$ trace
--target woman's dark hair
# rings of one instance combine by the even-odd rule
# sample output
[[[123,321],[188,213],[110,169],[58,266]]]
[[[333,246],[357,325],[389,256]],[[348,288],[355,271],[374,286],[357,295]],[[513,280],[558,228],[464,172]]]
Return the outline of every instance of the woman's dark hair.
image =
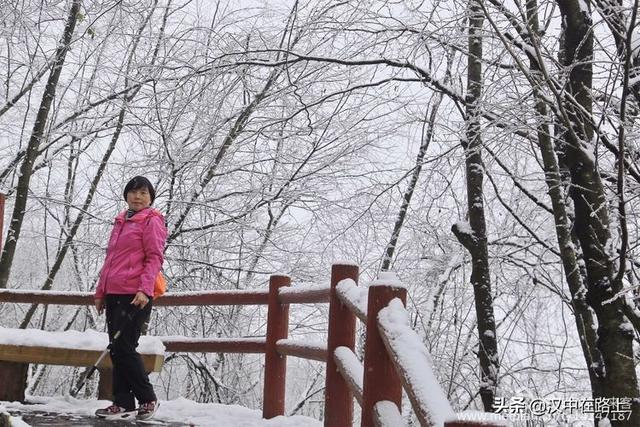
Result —
[[[127,200],[127,193],[133,190],[137,190],[141,188],[146,187],[149,192],[151,200],[151,203],[153,203],[156,194],[153,186],[147,178],[143,176],[135,176],[125,186],[123,194],[125,201]]]

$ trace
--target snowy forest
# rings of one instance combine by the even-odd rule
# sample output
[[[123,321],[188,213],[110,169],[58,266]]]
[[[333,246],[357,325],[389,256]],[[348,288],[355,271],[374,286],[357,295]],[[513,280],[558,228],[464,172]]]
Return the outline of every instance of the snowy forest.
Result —
[[[114,216],[125,207],[122,188],[133,175],[146,175],[158,189],[154,206],[165,215],[169,232],[163,269],[171,292],[266,288],[270,273],[289,274],[294,285],[326,284],[332,262],[344,260],[359,264],[362,284],[392,270],[407,287],[412,325],[430,351],[437,378],[454,408],[492,411],[494,399],[513,395],[566,398],[631,397],[633,411],[628,420],[611,420],[613,426],[639,426],[640,238],[640,48],[638,0],[290,0],[3,0],[0,5],[0,191],[6,195],[0,288],[93,292]],[[163,372],[153,379],[162,399],[179,396],[199,401],[261,407],[263,358],[256,354],[168,354]],[[149,334],[201,337],[263,337],[265,309],[230,307],[156,307],[149,325]],[[0,304],[0,326],[60,330],[105,329],[94,308]],[[289,364],[288,412],[322,419],[324,365],[293,359]],[[309,305],[291,311],[291,336],[310,341],[325,340],[327,306]],[[28,393],[47,396],[70,389],[78,369],[37,366],[30,372]]]

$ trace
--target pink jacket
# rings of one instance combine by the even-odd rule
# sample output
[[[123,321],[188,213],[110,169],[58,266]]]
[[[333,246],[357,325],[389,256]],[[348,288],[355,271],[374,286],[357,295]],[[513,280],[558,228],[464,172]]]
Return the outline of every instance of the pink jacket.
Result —
[[[163,253],[167,235],[164,218],[160,212],[151,208],[147,208],[138,212],[130,218],[126,220],[126,210],[117,215],[109,240],[106,255],[94,297],[101,298],[108,294],[134,294],[141,291],[149,297],[153,296],[155,278],[160,270],[164,259]]]

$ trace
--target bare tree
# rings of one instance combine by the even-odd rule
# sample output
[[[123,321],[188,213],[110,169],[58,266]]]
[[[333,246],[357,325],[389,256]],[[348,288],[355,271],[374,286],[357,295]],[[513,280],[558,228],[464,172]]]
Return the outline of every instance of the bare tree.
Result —
[[[29,142],[25,151],[25,158],[21,165],[13,211],[9,224],[7,238],[0,259],[0,288],[6,288],[10,273],[12,263],[23,222],[29,189],[29,185],[36,156],[47,125],[47,121],[65,60],[66,55],[69,49],[76,24],[81,2],[78,0],[74,0],[71,5],[62,35],[56,51],[55,61],[51,70],[34,123]]]
[[[498,363],[497,340],[487,242],[487,232],[484,208],[483,186],[484,164],[482,158],[482,139],[479,110],[482,94],[482,70],[483,50],[482,29],[484,18],[480,4],[475,0],[469,0],[468,7],[468,46],[469,50],[467,76],[466,134],[462,144],[464,148],[467,184],[468,228],[457,223],[452,226],[452,230],[460,242],[470,253],[472,260],[471,284],[474,291],[479,343],[478,353],[480,372],[480,394],[485,411],[492,411],[495,393],[498,383]]]

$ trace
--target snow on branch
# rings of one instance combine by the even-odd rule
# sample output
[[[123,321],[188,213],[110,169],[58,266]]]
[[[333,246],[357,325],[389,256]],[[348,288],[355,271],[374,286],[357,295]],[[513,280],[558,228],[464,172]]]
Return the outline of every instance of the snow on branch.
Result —
[[[470,224],[464,221],[460,221],[452,225],[451,230],[454,234],[460,243],[468,250],[472,250],[474,246],[475,242],[475,236]]]

